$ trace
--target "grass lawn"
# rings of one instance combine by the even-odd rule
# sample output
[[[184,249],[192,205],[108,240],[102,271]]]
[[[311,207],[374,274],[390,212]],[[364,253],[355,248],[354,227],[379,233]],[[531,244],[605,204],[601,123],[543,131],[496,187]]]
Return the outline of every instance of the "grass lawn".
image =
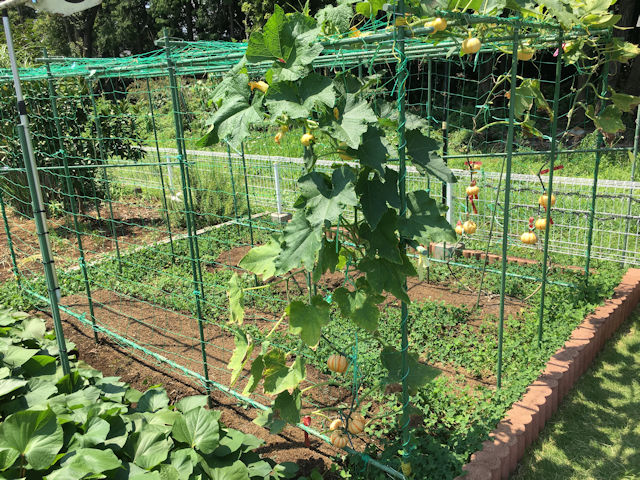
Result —
[[[640,479],[640,309],[637,309],[633,316],[610,341],[591,369],[583,376],[544,430],[540,438],[528,451],[512,479],[519,480],[592,479],[621,480]]]

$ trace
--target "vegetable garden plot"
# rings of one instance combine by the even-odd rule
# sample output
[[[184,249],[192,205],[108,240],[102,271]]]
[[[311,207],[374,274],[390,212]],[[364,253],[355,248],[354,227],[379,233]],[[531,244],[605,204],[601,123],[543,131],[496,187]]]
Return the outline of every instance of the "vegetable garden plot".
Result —
[[[44,209],[63,209],[72,219],[79,266],[57,269],[63,314],[126,346],[132,354],[153,360],[263,411],[257,422],[275,432],[292,423],[352,453],[358,474],[403,477],[414,471],[441,478],[453,477],[478,443],[581,317],[610,292],[616,277],[605,264],[592,271],[591,257],[621,258],[635,243],[633,194],[619,193],[628,206],[609,227],[596,228],[597,178],[577,191],[559,188],[554,167],[591,157],[596,167],[603,158],[626,150],[604,143],[639,100],[607,92],[602,68],[613,57],[624,59],[626,46],[612,42],[608,30],[581,25],[562,33],[555,22],[444,13],[446,20],[404,28],[403,15],[373,20],[348,34],[321,33],[314,20],[301,13],[287,16],[278,6],[266,27],[245,45],[163,40],[164,48],[144,56],[118,59],[43,59],[47,67],[22,72],[32,89],[36,157],[42,165]],[[482,301],[493,296],[496,318],[427,302],[417,275],[453,288],[469,289]],[[492,251],[501,243],[502,264],[499,270],[477,262],[430,257],[430,244],[442,243],[454,248],[462,242]],[[575,116],[576,106],[593,103],[592,92],[608,115],[586,112],[600,130],[594,149],[581,145],[567,153],[563,132],[593,124]],[[162,236],[122,239],[120,228],[143,228],[142,219],[114,213],[135,195],[162,220],[149,228]],[[47,285],[39,275],[23,275],[13,248],[13,264],[22,289],[42,301],[48,287],[55,320],[57,287],[42,243]],[[584,274],[555,271],[548,253],[576,254],[575,242],[586,241]],[[28,170],[19,167],[16,148],[1,187],[13,209]],[[91,262],[82,239],[93,235],[111,243],[111,252]],[[520,158],[526,158],[538,173],[538,186],[511,171]],[[512,252],[542,260],[520,271],[505,264]],[[80,219],[105,217],[107,232],[81,231]],[[504,173],[484,171],[479,161],[504,160]],[[442,413],[441,405],[453,405],[464,421]],[[272,214],[292,213],[290,222],[272,221]],[[459,159],[465,172],[449,169]],[[17,145],[10,127],[3,135]],[[563,48],[564,39],[580,47]],[[583,202],[568,207],[571,196]],[[477,34],[483,41],[463,40]],[[584,47],[594,55],[579,56]]]

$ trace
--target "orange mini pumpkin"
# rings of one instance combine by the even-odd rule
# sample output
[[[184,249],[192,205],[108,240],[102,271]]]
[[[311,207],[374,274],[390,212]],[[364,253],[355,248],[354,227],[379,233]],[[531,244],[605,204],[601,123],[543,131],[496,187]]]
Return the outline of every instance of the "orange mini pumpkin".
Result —
[[[347,358],[341,355],[334,354],[329,357],[327,361],[327,365],[330,371],[342,374],[346,371],[348,366],[348,362]]]
[[[477,227],[476,223],[470,220],[468,220],[464,222],[463,227],[464,232],[470,235],[475,233],[477,229]]]
[[[534,232],[530,231],[523,233],[520,238],[521,238],[522,243],[527,244],[535,244],[537,241],[537,237]]]
[[[365,418],[360,414],[353,414],[350,418],[348,422],[348,430],[350,434],[356,435],[362,433],[364,429],[366,422]]]
[[[552,207],[553,207],[556,201],[556,199],[555,195],[551,194],[550,202],[548,196],[546,193],[540,196],[538,201],[539,205],[546,209],[548,204]]]
[[[546,228],[547,223],[545,218],[540,218],[536,220],[535,224],[535,228],[538,230],[544,231]]]
[[[348,441],[348,438],[339,430],[337,430],[331,433],[330,438],[332,445],[333,445],[338,448],[343,448],[347,445]]]
[[[461,221],[459,220],[458,219],[455,229],[455,233],[456,231],[457,235],[461,235],[464,233],[464,229]]]

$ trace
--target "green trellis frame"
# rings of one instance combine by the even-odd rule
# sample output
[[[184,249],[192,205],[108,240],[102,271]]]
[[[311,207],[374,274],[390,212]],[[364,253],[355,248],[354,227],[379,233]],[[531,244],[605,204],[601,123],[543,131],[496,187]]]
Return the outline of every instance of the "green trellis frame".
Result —
[[[267,407],[210,378],[208,368],[201,305],[205,296],[197,229],[194,218],[193,196],[180,102],[180,86],[176,77],[183,74],[206,73],[225,74],[243,54],[243,45],[206,46],[193,54],[194,43],[174,41],[165,36],[159,43],[161,50],[132,62],[126,59],[66,59],[43,57],[44,67],[21,72],[24,79],[32,80],[45,79],[48,83],[61,157],[66,191],[71,204],[80,255],[79,265],[83,273],[91,320],[51,301],[59,317],[61,310],[93,328],[96,339],[98,331],[198,380],[206,390],[217,389],[232,395],[239,401],[265,411]],[[157,166],[162,184],[163,206],[170,238],[171,250],[174,257],[174,239],[171,230],[153,103],[148,85],[151,77],[168,78],[178,161],[166,165],[179,165],[192,276],[193,293],[199,330],[203,371],[202,375],[152,351],[95,322],[92,295],[71,183],[71,169],[80,168],[70,164],[64,150],[63,132],[58,117],[53,79],[79,77],[86,81],[92,104],[102,164],[82,168],[103,168],[110,211],[110,224],[120,268],[122,264],[109,190],[107,169],[130,165],[107,165],[102,133],[92,85],[93,81],[126,75],[146,79],[155,142],[157,162],[147,164]],[[407,105],[407,82],[411,59],[428,59],[427,117],[432,120],[433,93],[432,88],[432,60],[442,56],[453,46],[450,42],[435,45],[407,41],[407,37],[416,38],[428,35],[431,28],[415,28],[409,35],[407,29],[400,27],[390,32],[375,33],[366,37],[335,39],[324,41],[325,53],[316,61],[319,67],[330,66],[338,59],[346,66],[361,66],[368,63],[395,61],[395,93],[399,118],[397,151],[399,167],[400,215],[406,215],[406,161],[405,116]],[[502,387],[502,350],[505,313],[506,277],[535,278],[508,271],[507,261],[512,167],[513,158],[521,153],[514,151],[515,114],[512,102],[509,107],[506,152],[486,156],[504,156],[505,168],[501,269],[497,270],[482,268],[483,272],[500,274],[500,304],[498,329],[497,386]],[[450,21],[464,24],[485,23],[498,23],[512,29],[512,34],[498,40],[512,48],[512,59],[509,70],[511,97],[515,95],[518,63],[517,52],[521,39],[533,37],[520,31],[524,27],[541,28],[540,42],[562,49],[562,42],[588,33],[581,31],[563,33],[559,25],[538,23],[520,18],[497,18],[442,12]],[[408,308],[403,301],[401,306],[402,398],[403,461],[409,457],[409,393],[406,380],[409,373],[407,353],[409,345]],[[585,271],[585,282],[588,277],[595,212],[599,162],[603,152],[625,150],[605,147],[601,135],[595,149],[596,159],[593,183]],[[551,150],[534,153],[548,156],[551,168],[548,183],[548,194],[553,193],[553,166],[557,155],[562,152],[557,146],[560,82],[556,81],[554,90]],[[544,294],[547,284],[569,285],[547,279],[549,229],[545,230],[540,280],[542,289],[538,334],[538,344],[543,340]],[[245,192],[252,246],[254,229],[243,145],[241,153]],[[5,213],[5,203],[0,190],[0,202],[15,275],[21,279],[11,240],[10,226]],[[228,166],[232,181],[235,223],[242,221],[238,212],[237,195],[230,149],[227,150]],[[403,474],[365,455],[364,460],[395,478],[405,478]],[[328,442],[326,437],[312,428],[299,424],[300,428]],[[404,17],[404,2],[399,0],[394,16]],[[556,59],[556,77],[561,75],[562,53]],[[445,158],[465,158],[464,155],[450,154],[445,148]],[[47,299],[25,287],[25,292],[43,300]],[[606,93],[607,71],[605,66],[602,92]],[[445,98],[444,111],[448,115],[450,102]],[[446,121],[443,127],[445,143],[448,138]],[[474,268],[478,267],[447,261],[453,265]],[[546,210],[546,221],[550,222],[550,209]],[[7,76],[0,73],[0,82],[7,80]],[[60,167],[39,167],[46,171]],[[31,174],[28,169],[13,169]],[[349,453],[361,454],[347,447]],[[262,66],[251,66],[259,72]],[[494,208],[492,222],[498,212]]]

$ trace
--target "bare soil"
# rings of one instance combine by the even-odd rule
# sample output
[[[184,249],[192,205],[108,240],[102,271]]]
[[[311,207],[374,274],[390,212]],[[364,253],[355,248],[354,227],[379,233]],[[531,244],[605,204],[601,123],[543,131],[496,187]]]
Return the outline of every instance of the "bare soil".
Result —
[[[113,203],[113,222],[120,250],[139,245],[147,245],[168,236],[164,214],[158,208],[139,198],[134,197],[120,200]],[[77,216],[81,232],[88,233],[81,236],[87,262],[114,251],[116,243],[111,230],[109,206],[103,202],[100,208],[99,219],[95,207]],[[7,208],[8,224],[19,269],[24,273],[30,271],[38,273],[42,270],[35,221]],[[57,268],[65,268],[76,264],[80,256],[72,215],[49,218],[48,224],[54,257]],[[0,232],[0,282],[13,276],[13,267],[5,227]],[[172,226],[172,231],[178,234],[182,231]]]

